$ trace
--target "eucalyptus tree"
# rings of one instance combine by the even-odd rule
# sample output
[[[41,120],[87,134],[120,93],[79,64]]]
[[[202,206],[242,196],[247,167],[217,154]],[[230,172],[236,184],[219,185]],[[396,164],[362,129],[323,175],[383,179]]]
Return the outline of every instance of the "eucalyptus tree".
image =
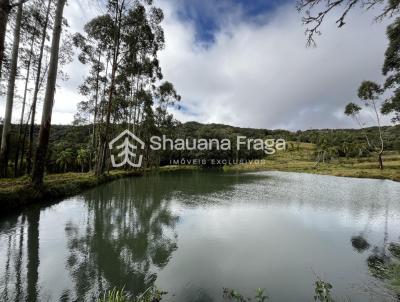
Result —
[[[90,97],[89,102],[79,104],[81,110],[92,111],[94,124],[95,125],[100,114],[100,123],[97,131],[99,135],[96,169],[98,175],[104,173],[112,122],[132,122],[131,114],[134,102],[137,106],[141,101],[137,99],[138,91],[150,89],[151,85],[161,73],[156,57],[158,50],[162,48],[163,38],[162,30],[159,25],[162,19],[162,14],[160,10],[152,6],[152,1],[144,1],[128,2],[124,0],[109,0],[107,4],[107,14],[92,19],[85,27],[85,36],[79,35],[75,36],[75,44],[81,48],[82,52],[80,58],[82,62],[90,64],[93,71],[80,88],[81,93]],[[99,100],[100,92],[99,80],[107,85],[102,96]],[[105,71],[104,79],[99,75]],[[135,108],[137,118],[139,109]],[[108,72],[108,65],[110,65],[111,73]]]
[[[384,145],[383,134],[381,125],[380,110],[380,98],[384,90],[377,83],[369,81],[363,81],[358,90],[358,96],[363,103],[365,107],[371,108],[373,113],[375,116],[375,121],[376,121],[379,133],[379,144],[373,144],[372,146],[378,155],[379,168],[383,170],[383,161],[382,157],[384,150]],[[345,114],[352,117],[357,121],[360,121],[359,115],[361,108],[357,105],[353,103],[349,103],[345,109]],[[367,141],[370,147],[371,146],[370,142],[367,137]],[[361,126],[361,122],[359,122]]]
[[[22,39],[20,64],[26,71],[24,79],[24,87],[22,101],[22,107],[20,117],[18,132],[18,136],[15,154],[14,169],[14,176],[16,177],[19,173],[19,165],[18,167],[20,148],[21,142],[24,123],[26,103],[27,103],[28,89],[32,68],[31,68],[35,58],[34,50],[35,44],[40,33],[38,25],[40,18],[40,8],[38,8],[39,1],[31,1],[24,11],[22,25]]]
[[[28,1],[29,0],[21,0],[17,1],[7,0],[0,0],[0,79],[1,77],[2,63],[3,63],[5,47],[5,40],[9,15],[11,11],[14,7],[20,7],[22,10],[22,4]]]
[[[101,95],[101,87],[106,82],[105,67],[106,63],[103,62],[104,57],[107,53],[108,44],[113,42],[107,38],[97,25],[96,22],[89,22],[84,28],[85,36],[79,33],[75,34],[73,38],[74,46],[79,48],[81,52],[78,57],[79,61],[83,64],[90,64],[90,71],[83,84],[79,88],[80,94],[87,97],[88,100],[82,101],[78,104],[79,109],[76,118],[79,123],[83,123],[87,122],[87,118],[83,118],[83,114],[88,113],[93,116],[92,143],[92,151],[95,151],[96,143],[97,129],[96,125],[98,121],[100,99]],[[107,55],[105,60],[108,60]]]
[[[385,57],[384,64],[382,69],[383,75],[387,77],[383,87],[387,90],[391,90],[392,94],[383,104],[382,109],[382,113],[387,114],[394,114],[393,122],[400,122],[400,18],[397,18],[394,23],[387,27],[387,35],[389,42],[388,48],[385,53]]]
[[[155,108],[156,114],[157,126],[161,128],[162,127],[170,127],[171,123],[172,116],[168,112],[168,107],[175,107],[180,108],[177,103],[181,100],[181,96],[179,95],[171,82],[165,81],[158,87],[155,93],[155,96],[158,102],[156,109]]]
[[[40,38],[39,53],[37,61],[35,80],[33,96],[31,106],[30,122],[29,133],[29,139],[27,159],[27,173],[30,174],[31,172],[33,152],[34,135],[34,131],[36,112],[37,103],[38,97],[43,75],[42,68],[43,61],[43,57],[45,50],[45,44],[48,36],[47,33],[48,30],[52,5],[52,0],[48,0],[47,5],[45,11],[41,15],[41,29]]]
[[[0,177],[7,177],[8,165],[8,153],[10,136],[11,126],[11,122],[13,106],[15,90],[15,83],[17,75],[18,60],[20,41],[21,28],[23,9],[23,4],[21,3],[18,8],[13,36],[14,36],[12,52],[10,73],[9,76],[7,89],[6,104],[3,127],[2,132],[2,137],[0,149]]]
[[[352,103],[347,104],[345,108],[345,115],[350,116],[355,121],[356,121],[363,133],[366,140],[367,144],[369,148],[372,148],[369,138],[366,132],[365,131],[364,126],[361,120],[360,115],[362,108],[356,104],[351,102]]]
[[[51,51],[45,96],[42,114],[42,119],[40,128],[38,146],[36,152],[32,174],[32,182],[36,185],[42,185],[43,181],[46,156],[48,147],[51,124],[52,111],[53,107],[56,84],[57,78],[59,58],[60,43],[63,21],[63,12],[66,0],[57,0],[56,12],[54,22],[54,26]]]
[[[108,90],[107,110],[106,113],[105,128],[104,132],[100,136],[98,162],[96,168],[96,174],[99,175],[103,173],[105,169],[105,163],[107,148],[108,138],[110,130],[111,113],[115,89],[115,85],[121,52],[123,19],[127,8],[125,0],[109,0],[107,4],[108,14],[96,20],[101,22],[100,26],[105,30],[105,33],[109,34],[109,38],[113,41],[110,45],[111,61],[111,73],[110,84]]]
[[[79,88],[81,94],[88,98],[78,104],[77,123],[87,123],[87,117],[93,116],[93,136],[92,147],[97,146],[95,174],[100,175],[105,171],[108,151],[108,141],[116,124],[127,125],[135,132],[148,136],[148,131],[156,126],[156,120],[171,118],[167,113],[167,107],[172,105],[180,98],[171,83],[166,82],[160,85],[163,78],[158,58],[158,52],[163,48],[165,43],[163,30],[161,24],[164,16],[162,10],[153,6],[152,1],[148,0],[129,2],[122,0],[108,0],[107,5],[107,13],[95,18],[85,25],[83,34],[75,34],[74,43],[81,51],[79,58],[81,62],[90,66],[90,74]]]

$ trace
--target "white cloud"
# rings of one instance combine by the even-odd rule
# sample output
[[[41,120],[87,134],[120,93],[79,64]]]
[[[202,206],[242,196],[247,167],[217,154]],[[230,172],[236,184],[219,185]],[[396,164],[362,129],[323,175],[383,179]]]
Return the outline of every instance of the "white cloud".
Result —
[[[206,48],[196,43],[194,26],[189,21],[183,22],[177,18],[175,8],[171,5],[164,7],[166,14],[164,25],[166,34],[166,49],[161,55],[161,61],[166,79],[173,81],[183,98],[183,102],[189,113],[180,115],[183,120],[198,120],[202,122],[214,122],[253,127],[299,129],[333,127],[351,127],[355,124],[342,114],[345,103],[356,99],[356,89],[362,80],[381,80],[380,71],[386,46],[385,25],[373,23],[373,13],[353,12],[347,25],[338,31],[333,18],[329,19],[323,29],[323,35],[318,38],[318,49],[305,48],[304,29],[301,25],[301,17],[292,5],[283,7],[274,14],[265,17],[267,21],[264,25],[243,22],[238,18],[233,18],[215,35],[215,43]]]
[[[374,12],[363,13],[355,10],[349,17],[348,23],[343,29],[337,29],[333,18],[327,19],[323,29],[323,35],[318,38],[318,47],[314,49],[305,48],[304,28],[301,24],[301,17],[292,5],[282,7],[273,14],[266,15],[263,24],[259,15],[257,23],[244,21],[237,10],[225,16],[219,31],[215,33],[215,42],[206,46],[195,40],[196,32],[193,23],[189,20],[184,21],[177,17],[178,0],[170,0],[157,3],[164,9],[166,18],[163,24],[166,36],[166,49],[159,55],[166,80],[173,82],[182,97],[183,110],[176,112],[177,118],[183,121],[194,120],[202,122],[215,122],[248,127],[299,129],[334,127],[357,127],[354,123],[342,114],[345,103],[356,100],[356,89],[362,80],[381,80],[380,72],[386,45],[385,24],[373,23]],[[83,98],[77,92],[77,88],[87,74],[87,69],[76,60],[64,69],[72,78],[67,82],[61,83],[56,95],[53,122],[57,124],[71,122],[76,111],[76,105]],[[84,24],[100,12],[96,2],[70,1],[65,13],[73,32],[82,30]],[[0,102],[0,116],[4,111],[4,102]],[[18,119],[19,113],[14,111],[13,121]]]

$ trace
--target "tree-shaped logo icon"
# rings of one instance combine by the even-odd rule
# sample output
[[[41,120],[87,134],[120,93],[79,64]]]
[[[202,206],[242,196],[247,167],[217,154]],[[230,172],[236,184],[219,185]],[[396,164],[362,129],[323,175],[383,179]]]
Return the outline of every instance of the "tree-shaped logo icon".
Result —
[[[129,164],[130,166],[138,168],[142,166],[143,156],[141,153],[139,156],[135,153],[138,147],[143,150],[145,146],[144,142],[131,132],[127,129],[125,130],[110,142],[109,145],[110,150],[114,149],[123,150],[116,155],[111,154],[111,160],[112,166],[117,168]],[[116,162],[116,157],[123,159],[119,162]],[[118,142],[124,140],[121,144],[114,147]]]

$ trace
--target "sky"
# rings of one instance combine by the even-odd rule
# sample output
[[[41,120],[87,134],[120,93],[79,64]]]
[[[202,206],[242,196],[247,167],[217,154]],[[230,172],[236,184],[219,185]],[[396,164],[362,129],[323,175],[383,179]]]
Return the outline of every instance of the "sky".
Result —
[[[387,23],[377,23],[373,21],[379,10],[364,11],[359,9],[351,11],[346,26],[340,29],[335,27],[335,15],[328,17],[321,30],[323,34],[317,38],[317,48],[306,48],[305,29],[301,21],[302,15],[297,12],[294,0],[156,0],[156,5],[164,9],[165,19],[163,23],[167,45],[159,55],[165,80],[172,82],[182,97],[181,110],[172,111],[181,122],[194,121],[206,123],[221,123],[244,127],[297,130],[324,128],[341,128],[358,127],[354,122],[343,114],[344,107],[349,101],[357,102],[356,89],[363,80],[372,80],[382,82],[381,68],[387,43],[385,32]],[[87,73],[87,68],[75,61],[62,69],[69,74],[69,81],[59,83],[53,113],[53,124],[68,124],[72,122],[77,103],[84,98],[78,94],[77,89]],[[93,17],[102,13],[97,1],[88,0],[82,1],[70,0],[65,12],[72,32],[82,31],[83,25]],[[368,126],[373,124],[372,115],[368,112],[362,117]],[[4,98],[0,103],[0,115],[4,114]],[[16,113],[12,119],[16,121],[20,114]]]

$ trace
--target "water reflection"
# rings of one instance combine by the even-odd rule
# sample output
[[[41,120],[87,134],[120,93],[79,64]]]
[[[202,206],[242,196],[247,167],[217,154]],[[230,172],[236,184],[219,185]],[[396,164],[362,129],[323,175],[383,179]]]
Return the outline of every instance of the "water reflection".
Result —
[[[388,242],[389,238],[389,200],[386,200],[385,204],[384,221],[384,225],[381,245],[376,245],[371,248],[371,244],[366,239],[367,234],[367,229],[370,223],[371,215],[369,215],[367,221],[365,229],[358,235],[351,238],[351,244],[356,251],[360,253],[370,250],[369,256],[367,257],[366,262],[370,274],[377,279],[383,281],[384,291],[386,291],[386,295],[396,301],[400,301],[400,266],[399,262],[400,258],[400,244],[395,242]],[[368,290],[374,291],[374,288],[368,288]]]
[[[281,173],[228,174],[217,172],[188,172],[156,174],[141,178],[120,180],[91,190],[52,206],[34,207],[21,214],[0,219],[0,292],[2,301],[93,301],[105,290],[115,287],[123,287],[132,294],[140,293],[154,284],[171,293],[171,301],[221,301],[222,287],[231,287],[250,294],[258,287],[265,287],[273,301],[312,301],[313,269],[333,284],[338,297],[351,297],[351,301],[365,301],[365,297],[352,288],[353,283],[370,281],[370,276],[376,267],[391,268],[395,260],[397,236],[393,230],[400,229],[399,185],[389,182],[345,179],[308,175]]]
[[[7,220],[2,223],[0,229],[2,232],[0,239],[2,244],[6,237],[7,245],[5,255],[5,262],[4,275],[0,278],[1,282],[2,296],[5,301],[24,301],[34,302],[38,300],[38,278],[39,256],[39,231],[40,209],[34,206],[30,211],[19,216],[12,216]],[[5,246],[1,246],[1,251],[3,255]],[[26,268],[23,267],[25,262]]]
[[[36,208],[30,211],[26,214],[26,218],[28,226],[27,253],[27,301],[32,302],[37,301],[38,297],[38,278],[39,256],[39,227],[40,213],[40,209]],[[22,231],[19,232],[22,234]]]
[[[141,183],[141,187],[130,186],[125,180],[106,187],[91,191],[84,195],[86,201],[87,213],[85,225],[79,225],[71,221],[66,224],[65,233],[68,240],[68,247],[69,253],[66,266],[74,283],[74,296],[85,300],[93,299],[106,289],[114,287],[123,288],[134,295],[153,285],[156,278],[156,272],[167,264],[172,254],[177,248],[177,235],[174,231],[175,225],[179,218],[171,213],[169,208],[170,198],[167,191],[154,190],[154,179],[149,179]]]

